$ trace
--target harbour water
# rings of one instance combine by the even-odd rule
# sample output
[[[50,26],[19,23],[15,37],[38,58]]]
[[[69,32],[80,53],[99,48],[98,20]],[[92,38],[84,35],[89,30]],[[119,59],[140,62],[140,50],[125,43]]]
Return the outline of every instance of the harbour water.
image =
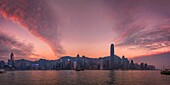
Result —
[[[143,71],[140,70],[136,71],[119,71],[101,70],[90,70],[80,71],[68,70],[52,71],[48,70],[50,71],[9,71],[6,73],[0,74],[0,85],[170,85],[170,76],[168,75],[162,75],[161,76],[160,71],[151,71],[153,70]]]

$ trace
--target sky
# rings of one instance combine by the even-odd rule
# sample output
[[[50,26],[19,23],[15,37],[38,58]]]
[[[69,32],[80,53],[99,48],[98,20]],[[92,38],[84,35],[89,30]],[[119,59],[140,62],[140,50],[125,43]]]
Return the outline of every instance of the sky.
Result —
[[[0,0],[0,60],[7,60],[11,52],[14,52],[16,59],[26,59],[35,60],[41,58],[49,59],[50,60],[59,58],[67,55],[71,56],[75,56],[78,54],[87,56],[92,58],[96,58],[110,55],[109,54],[111,42],[115,44],[115,54],[119,56],[125,56],[130,59],[140,57],[146,57],[160,55],[165,53],[170,53],[170,0]],[[168,54],[168,58],[170,61],[170,55]]]

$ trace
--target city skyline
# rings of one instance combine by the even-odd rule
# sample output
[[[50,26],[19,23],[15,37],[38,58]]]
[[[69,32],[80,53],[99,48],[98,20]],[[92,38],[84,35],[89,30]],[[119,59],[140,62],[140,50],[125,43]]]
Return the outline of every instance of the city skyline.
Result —
[[[38,59],[40,60],[32,61],[23,59],[15,60],[14,57],[14,53],[11,53],[9,58],[7,62],[1,61],[0,62],[0,69],[4,69],[9,71],[20,70],[79,70],[77,71],[86,70],[152,70],[159,69],[154,66],[155,65],[150,65],[146,63],[143,62],[139,64],[135,62],[132,60],[129,61],[124,55],[121,57],[116,55],[114,49],[114,44],[111,44],[110,47],[110,54],[109,56],[105,56],[98,58],[91,58],[84,56],[86,55],[80,56],[78,53],[76,57],[68,56],[64,56],[58,59],[54,60]]]
[[[74,56],[79,53],[80,54],[85,55],[91,58],[97,58],[109,55],[109,47],[111,43],[115,44],[115,52],[119,57],[124,55],[129,59],[135,59],[139,62],[143,61],[149,63],[159,65],[159,67],[170,64],[167,60],[170,60],[170,25],[169,21],[170,17],[169,12],[170,4],[169,6],[170,1],[168,0],[115,0],[35,0],[19,0],[15,1],[9,0],[0,0],[0,5],[0,60],[7,60],[11,52],[15,53],[16,59],[23,59],[36,60],[42,58],[50,60],[58,59],[65,55]],[[148,59],[153,59],[152,60],[146,60]]]

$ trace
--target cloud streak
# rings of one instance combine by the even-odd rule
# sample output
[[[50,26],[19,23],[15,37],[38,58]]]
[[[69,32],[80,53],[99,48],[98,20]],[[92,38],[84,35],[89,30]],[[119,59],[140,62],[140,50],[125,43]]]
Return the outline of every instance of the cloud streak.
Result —
[[[15,58],[30,58],[27,56],[34,55],[33,51],[34,47],[31,43],[26,44],[26,43],[18,41],[16,38],[10,35],[8,35],[0,31],[0,58],[5,60],[9,59],[9,56],[11,52],[14,52],[15,56],[16,54]]]
[[[59,56],[64,53],[64,51],[61,45],[60,46],[60,41],[58,35],[58,22],[57,18],[52,11],[52,10],[49,5],[47,1],[49,0],[16,0],[18,1],[10,0],[1,0],[0,3],[0,14],[7,19],[9,19],[17,23],[25,28],[34,35],[40,39],[46,42],[52,49],[56,56]]]
[[[151,51],[158,50],[162,48],[169,48],[170,46],[170,17],[169,13],[170,14],[169,10],[170,6],[168,3],[170,3],[170,1],[168,0],[127,0],[113,0],[109,1],[105,1],[109,7],[111,11],[112,9],[112,16],[111,14],[113,21],[113,29],[117,36],[114,40],[116,43],[116,45],[121,47],[122,46],[129,47],[130,50],[132,50],[131,46],[132,48],[136,50],[141,48],[144,49]],[[135,49],[134,47],[135,45]]]

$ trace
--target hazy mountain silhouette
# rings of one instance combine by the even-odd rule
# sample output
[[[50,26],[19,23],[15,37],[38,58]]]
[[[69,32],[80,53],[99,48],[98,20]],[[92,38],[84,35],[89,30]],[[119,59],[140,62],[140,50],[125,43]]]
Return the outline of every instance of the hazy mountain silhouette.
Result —
[[[165,53],[153,55],[140,57],[132,58],[135,62],[142,62],[150,64],[157,66],[156,67],[161,69],[163,66],[163,65],[169,67],[170,67],[170,52],[166,52],[168,53]]]

